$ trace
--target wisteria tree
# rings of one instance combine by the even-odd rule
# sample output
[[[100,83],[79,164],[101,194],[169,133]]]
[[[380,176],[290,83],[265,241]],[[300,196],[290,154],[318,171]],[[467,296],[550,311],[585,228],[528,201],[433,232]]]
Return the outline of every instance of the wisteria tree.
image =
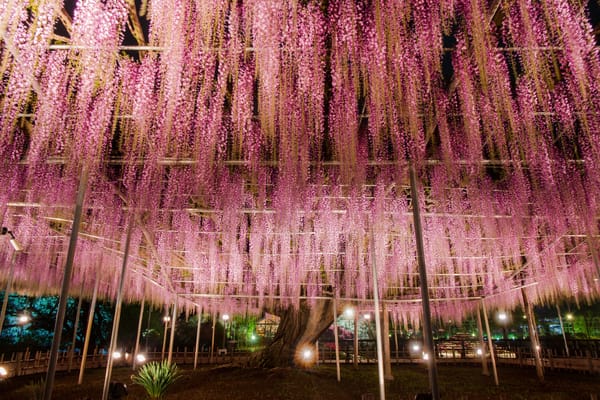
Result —
[[[368,307],[375,295],[385,301],[397,322],[418,326],[421,318],[408,166],[416,168],[420,182],[427,270],[435,314],[459,320],[485,300],[490,307],[515,307],[520,301],[516,289],[524,289],[532,302],[544,303],[571,296],[588,301],[599,295],[598,222],[600,187],[600,86],[597,16],[576,0],[515,1],[457,0],[344,0],[312,1],[230,0],[183,2],[155,0],[5,1],[0,1],[0,94],[0,173],[2,222],[17,233],[27,251],[14,260],[18,285],[34,293],[55,293],[61,280],[76,191],[82,181],[86,195],[72,283],[89,291],[99,279],[101,296],[114,299],[128,224],[133,226],[125,298],[178,304],[188,311],[257,311],[266,307],[280,311],[284,318],[272,351],[258,362],[268,365],[291,362],[298,343],[311,343],[333,318],[329,302],[332,297]],[[1,248],[3,258],[10,264],[11,249]]]

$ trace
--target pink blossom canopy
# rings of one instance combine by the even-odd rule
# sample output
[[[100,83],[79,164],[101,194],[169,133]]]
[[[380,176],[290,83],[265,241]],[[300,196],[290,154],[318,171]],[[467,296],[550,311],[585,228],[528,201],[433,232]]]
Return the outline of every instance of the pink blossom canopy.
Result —
[[[134,224],[125,295],[130,300],[144,299],[163,304],[177,296],[187,308],[251,309],[275,301],[291,305],[336,293],[340,298],[365,303],[374,298],[371,264],[375,259],[380,296],[400,320],[419,320],[419,288],[408,167],[414,164],[420,180],[427,271],[434,312],[459,319],[483,296],[495,306],[511,307],[519,302],[518,288],[525,287],[533,303],[568,298],[589,301],[599,296],[600,106],[600,59],[593,29],[596,19],[579,1],[387,0],[278,1],[266,0],[169,1],[165,0],[0,0],[0,188],[1,223],[15,233],[25,250],[15,258],[17,289],[30,293],[53,293],[60,286],[81,170],[90,171],[72,284],[90,293],[98,277],[103,297],[115,297],[128,223]],[[7,266],[13,254],[9,245],[2,245],[0,259]],[[6,281],[8,268],[0,269],[0,280]]]

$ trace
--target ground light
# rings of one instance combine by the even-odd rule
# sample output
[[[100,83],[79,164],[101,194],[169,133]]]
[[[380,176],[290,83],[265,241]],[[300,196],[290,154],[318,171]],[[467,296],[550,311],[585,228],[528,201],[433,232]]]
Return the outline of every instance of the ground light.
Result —
[[[315,353],[313,347],[309,345],[305,345],[307,346],[302,347],[300,351],[299,352],[299,357],[300,361],[305,365],[303,366],[308,366],[312,365],[315,361]]]
[[[31,321],[31,317],[29,315],[25,314],[20,314],[18,317],[18,323],[24,325],[30,322]]]
[[[146,360],[146,356],[143,354],[137,354],[136,357],[136,362],[140,364],[144,363]]]
[[[344,311],[344,316],[349,319],[351,319],[354,317],[355,313],[355,311],[353,307],[346,307]]]
[[[122,353],[118,351],[114,351],[116,352],[113,352],[112,357],[113,359],[118,360],[122,358]]]

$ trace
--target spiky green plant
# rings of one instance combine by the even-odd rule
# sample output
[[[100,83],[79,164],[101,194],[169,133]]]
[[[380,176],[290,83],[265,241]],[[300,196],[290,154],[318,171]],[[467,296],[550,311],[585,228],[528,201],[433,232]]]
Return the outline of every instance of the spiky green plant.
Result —
[[[136,384],[138,384],[144,387],[150,399],[163,399],[169,386],[179,379],[181,375],[177,366],[166,361],[159,362],[151,362],[142,366],[136,375],[132,375],[131,379]]]

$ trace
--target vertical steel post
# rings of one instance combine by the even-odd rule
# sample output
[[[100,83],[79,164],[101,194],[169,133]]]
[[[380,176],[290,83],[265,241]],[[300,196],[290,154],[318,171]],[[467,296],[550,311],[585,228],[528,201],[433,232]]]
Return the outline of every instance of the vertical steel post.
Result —
[[[79,376],[78,380],[78,384],[81,385],[83,381],[84,372],[85,370],[89,345],[93,324],[98,291],[99,281],[99,275],[97,271],[96,274],[94,287],[88,318],[84,343],[82,354],[82,360],[81,360]]]
[[[372,269],[373,291],[374,304],[375,312],[376,334],[377,347],[378,369],[380,400],[385,400],[385,386],[384,377],[383,354],[381,335],[382,329],[381,330],[380,311],[378,286],[375,247],[374,229],[371,225],[371,249]]]
[[[399,346],[397,330],[397,320],[394,320],[394,335],[396,359],[396,363],[400,362],[399,361]]]
[[[358,309],[356,309],[354,315],[354,336],[353,341],[354,355],[353,362],[354,368],[358,368],[359,348],[358,336],[359,332],[358,328],[359,326],[358,321]]]
[[[525,289],[521,288],[524,306],[527,314],[527,319],[528,323],[530,340],[535,362],[537,376],[540,381],[544,382],[544,374],[541,356],[540,352],[541,352],[540,344],[535,321],[535,317],[531,303],[529,303],[526,293]]]
[[[564,341],[565,353],[567,357],[570,357],[570,354],[567,340],[565,331],[562,317],[559,305],[557,303],[556,307],[562,334],[563,340]]]
[[[77,336],[78,327],[79,323],[81,308],[83,296],[83,284],[82,286],[76,310],[76,314],[74,324],[74,329],[72,341],[70,350],[69,354],[68,367],[68,372],[71,372],[74,354]]]
[[[423,315],[423,330],[425,350],[429,357],[429,382],[433,400],[439,400],[438,378],[434,344],[432,334],[432,329],[426,267],[425,262],[423,238],[421,223],[419,201],[415,170],[412,163],[409,168],[413,214],[415,235],[417,251],[421,292]]]
[[[12,288],[13,279],[14,275],[14,269],[16,258],[16,252],[12,253],[10,267],[7,282],[5,287],[4,294],[1,311],[0,312],[0,335],[3,329],[3,325],[6,315],[7,305],[10,292]]]
[[[203,313],[198,313],[197,316],[198,318],[196,336],[195,348],[194,361],[194,369],[198,368],[197,367],[198,359],[199,346],[201,330],[202,314]]]
[[[174,344],[176,322],[178,303],[178,297],[179,296],[175,295],[171,320],[171,329],[169,345],[168,356],[167,360],[170,365],[172,361],[173,346]]]
[[[141,330],[143,322],[143,317],[145,305],[145,297],[142,297],[139,316],[138,326],[135,345],[132,357],[132,369],[135,370],[136,368],[137,356],[139,352],[141,334]]]
[[[103,391],[102,400],[108,400],[109,388],[112,372],[113,362],[113,354],[116,348],[118,338],[118,334],[122,304],[123,292],[124,285],[127,269],[127,265],[129,253],[131,236],[133,224],[133,217],[129,222],[127,233],[122,266],[117,294],[111,338],[107,358],[107,363]]]
[[[482,324],[480,308],[478,306],[477,313],[477,323],[478,333],[482,355],[481,353],[482,370],[482,374],[489,377],[489,371],[487,361],[486,350],[486,346],[484,340]]]
[[[212,336],[211,340],[210,359],[210,364],[213,364],[214,352],[215,338],[216,326],[217,312],[213,310],[212,327]]]
[[[383,309],[382,313],[383,323],[382,336],[384,360],[384,376],[386,380],[393,380],[394,378],[392,374],[391,363],[391,352],[389,336],[389,314],[385,303],[383,303]]]
[[[334,333],[335,355],[336,365],[337,381],[340,382],[341,380],[340,362],[339,355],[339,340],[338,336],[337,313],[337,291],[334,293],[332,305],[333,311],[333,321]]]
[[[482,297],[481,303],[486,329],[487,334],[490,353],[495,384],[497,386],[499,386],[498,374],[496,365],[495,352],[492,339],[487,312],[485,304],[485,301]]]
[[[170,321],[169,311],[170,307],[166,307],[166,314],[163,318],[164,328],[163,335],[163,339],[161,355],[161,361],[164,360],[165,355],[167,338],[168,324]]]
[[[60,296],[54,330],[52,346],[50,352],[50,358],[45,380],[44,395],[44,400],[51,400],[54,383],[56,368],[62,335],[63,328],[67,305],[68,295],[72,276],[73,264],[80,225],[85,194],[87,188],[88,172],[87,166],[84,165],[81,174],[77,195],[69,244],[65,265]]]

